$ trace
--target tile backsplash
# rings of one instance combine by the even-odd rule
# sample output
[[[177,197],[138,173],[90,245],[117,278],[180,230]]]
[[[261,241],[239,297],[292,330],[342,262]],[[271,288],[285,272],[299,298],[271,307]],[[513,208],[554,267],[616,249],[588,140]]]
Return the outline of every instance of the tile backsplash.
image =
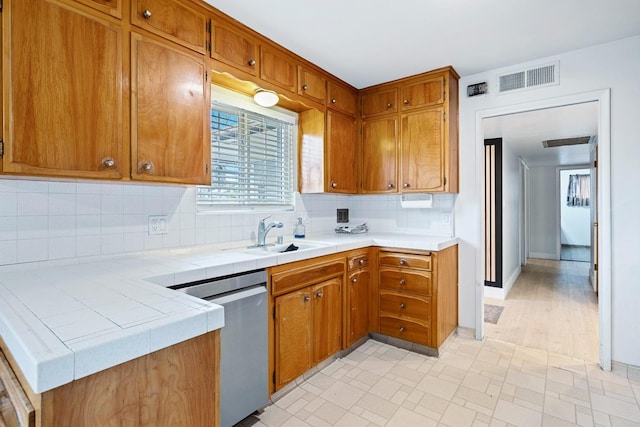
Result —
[[[6,179],[0,179],[0,265],[7,265],[56,260],[73,260],[78,258],[129,253],[206,244],[239,243],[254,240],[258,221],[271,213],[259,212],[242,213],[198,212],[195,201],[195,187],[169,185],[38,179]],[[418,233],[453,237],[453,207],[456,195],[435,195],[432,209],[401,209],[399,195],[368,195],[348,196],[328,194],[296,195],[296,211],[271,212],[272,218],[284,223],[284,228],[272,230],[268,239],[291,235],[296,218],[302,216],[308,234],[332,231],[336,224],[336,208],[348,208],[352,225],[367,221],[372,232],[388,231]],[[149,235],[149,217],[153,215],[167,215],[167,234]]]

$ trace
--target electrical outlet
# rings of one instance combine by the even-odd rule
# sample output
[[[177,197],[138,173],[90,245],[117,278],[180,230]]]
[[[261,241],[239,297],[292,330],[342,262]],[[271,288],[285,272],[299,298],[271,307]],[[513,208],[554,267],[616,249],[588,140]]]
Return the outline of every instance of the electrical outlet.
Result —
[[[168,220],[166,215],[151,215],[148,217],[149,221],[149,235],[160,235],[168,233]]]
[[[348,223],[349,221],[349,209],[339,209],[341,208],[337,209],[337,223]]]
[[[451,220],[451,216],[450,213],[446,212],[442,212],[441,215],[441,223],[444,224],[449,224]]]

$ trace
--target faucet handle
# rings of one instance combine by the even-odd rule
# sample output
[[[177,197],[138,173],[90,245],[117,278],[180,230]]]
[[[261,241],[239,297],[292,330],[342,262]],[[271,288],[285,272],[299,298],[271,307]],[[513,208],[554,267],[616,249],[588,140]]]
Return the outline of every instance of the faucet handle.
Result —
[[[264,221],[272,216],[273,215],[270,215],[260,220],[260,222],[263,222],[264,224]]]

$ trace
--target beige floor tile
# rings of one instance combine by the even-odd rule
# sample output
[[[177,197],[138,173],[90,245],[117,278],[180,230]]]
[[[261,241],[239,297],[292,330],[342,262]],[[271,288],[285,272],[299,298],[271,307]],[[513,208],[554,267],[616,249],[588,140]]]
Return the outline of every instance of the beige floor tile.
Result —
[[[640,424],[640,408],[636,403],[635,405],[631,403],[610,397],[591,393],[591,401],[594,410],[602,412],[611,415]]]
[[[472,425],[476,415],[476,412],[468,408],[453,404],[450,404],[444,414],[440,422],[445,425],[452,427],[469,427]]]
[[[369,421],[361,417],[349,412],[347,412],[335,423],[334,427],[366,427],[369,423]]]
[[[363,395],[357,403],[358,405],[366,410],[371,412],[387,420],[389,420],[398,409],[400,405],[397,405],[388,400],[379,397],[371,393],[367,393]]]
[[[461,385],[475,390],[484,393],[487,389],[491,381],[489,377],[472,373],[468,373],[464,378]]]
[[[372,386],[369,392],[382,398],[388,400],[401,388],[402,384],[396,381],[391,380],[383,378]]]
[[[336,382],[319,395],[328,401],[329,401],[345,409],[349,409],[366,393],[363,391],[346,383]]]
[[[415,412],[410,411],[404,408],[399,408],[393,416],[386,425],[386,427],[434,427],[438,425],[437,421],[431,419],[421,415]]]
[[[448,381],[429,375],[426,375],[418,385],[417,389],[441,398],[448,400],[452,399],[459,385],[455,383]]]
[[[546,396],[544,400],[544,413],[565,421],[571,423],[576,424],[576,410],[575,405],[569,402],[564,401],[548,396]]]
[[[496,419],[521,427],[537,427],[541,425],[542,421],[542,413],[525,407],[501,400],[499,400],[497,404],[494,416]]]
[[[545,387],[545,379],[531,374],[510,370],[507,375],[505,382],[519,387],[528,389],[540,393],[544,393]]]
[[[346,414],[346,410],[330,402],[326,402],[312,413],[314,415],[328,423],[330,425],[334,425]]]
[[[576,426],[576,424],[571,422],[566,421],[548,414],[543,414],[542,426],[545,427],[572,427]]]
[[[493,411],[498,400],[498,396],[496,395],[494,396],[483,392],[479,392],[478,390],[469,388],[465,386],[461,386],[456,393],[456,397],[460,398],[466,401]]]

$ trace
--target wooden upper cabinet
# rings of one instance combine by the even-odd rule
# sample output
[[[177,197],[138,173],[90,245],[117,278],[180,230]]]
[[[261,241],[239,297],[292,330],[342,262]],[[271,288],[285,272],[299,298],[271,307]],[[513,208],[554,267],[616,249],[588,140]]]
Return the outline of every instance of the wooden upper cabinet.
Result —
[[[258,77],[259,62],[259,49],[257,40],[252,36],[236,27],[221,21],[214,19],[211,24],[211,57],[214,59],[254,76]]]
[[[4,141],[4,172],[34,175],[65,176],[88,178],[121,179],[129,170],[128,156],[123,144],[123,36],[120,26],[75,10],[60,3],[46,0],[18,0],[6,4],[2,15],[5,39],[3,45]]]
[[[444,191],[446,182],[444,169],[445,163],[444,114],[444,109],[440,107],[402,115],[402,138],[401,161],[402,191],[406,192],[417,191]]]
[[[296,61],[284,52],[272,46],[264,44],[260,46],[260,79],[278,86],[290,92],[295,93],[297,80],[297,68]]]
[[[398,191],[397,176],[398,131],[398,121],[396,116],[363,121],[362,126],[362,193],[382,193],[387,192],[394,193]]]
[[[319,73],[302,66],[298,66],[298,94],[319,103],[324,104],[326,95],[326,79]]]
[[[78,2],[110,15],[118,18],[122,18],[122,6],[123,0],[75,0]]]
[[[338,110],[350,115],[355,115],[356,111],[356,91],[342,85],[328,80],[327,87],[327,107]]]
[[[358,192],[359,170],[359,146],[356,131],[355,117],[345,115],[335,111],[327,110],[327,131],[325,152],[326,160],[326,191],[330,192],[354,194]]]
[[[397,99],[397,88],[384,88],[363,93],[361,96],[361,118],[366,118],[379,115],[396,113],[398,112]]]
[[[188,6],[185,2],[177,0],[132,0],[132,7],[131,18],[132,24],[166,38],[201,53],[205,53],[207,37],[207,16],[201,11]]]
[[[131,132],[132,178],[142,180],[202,184],[210,184],[210,132],[208,124],[210,85],[205,76],[204,57],[178,46],[162,43],[132,32],[132,67]]]
[[[409,110],[409,109],[426,107],[437,104],[442,104],[445,98],[445,80],[443,76],[439,76],[430,79],[404,85],[401,89],[402,101],[401,106],[402,110]]]

